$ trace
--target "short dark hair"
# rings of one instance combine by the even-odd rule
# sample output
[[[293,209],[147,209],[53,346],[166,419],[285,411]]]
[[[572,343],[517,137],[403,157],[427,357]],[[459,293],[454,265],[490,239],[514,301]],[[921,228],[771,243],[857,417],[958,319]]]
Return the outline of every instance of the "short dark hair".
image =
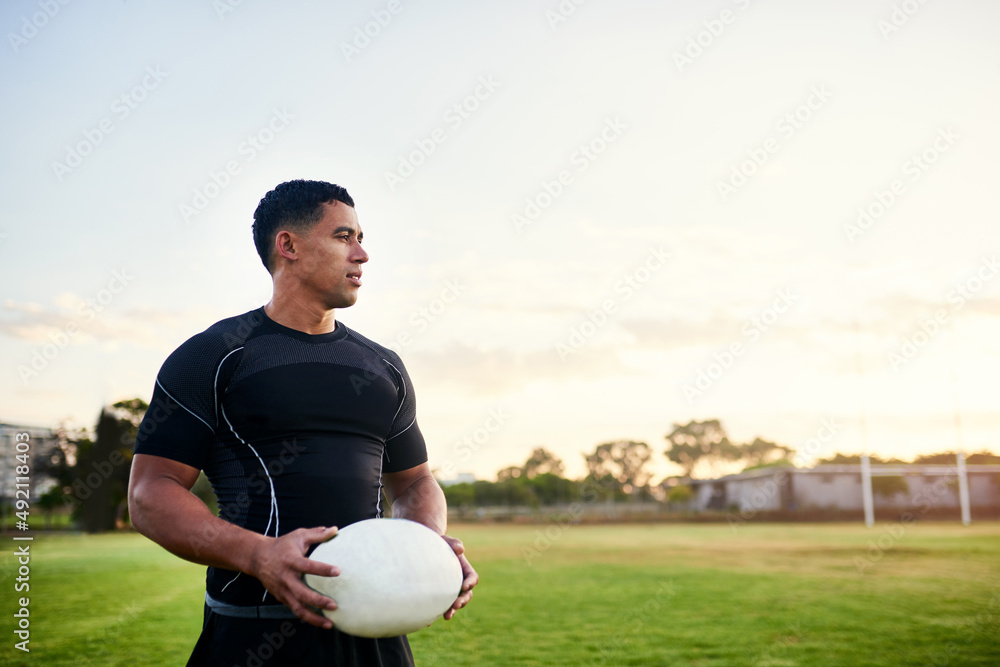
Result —
[[[275,237],[281,227],[299,230],[307,230],[318,222],[323,217],[323,204],[341,202],[354,208],[354,201],[345,188],[328,182],[307,180],[293,180],[279,184],[261,199],[254,213],[254,222],[252,227],[254,243],[262,262],[268,271],[272,272],[271,255]]]

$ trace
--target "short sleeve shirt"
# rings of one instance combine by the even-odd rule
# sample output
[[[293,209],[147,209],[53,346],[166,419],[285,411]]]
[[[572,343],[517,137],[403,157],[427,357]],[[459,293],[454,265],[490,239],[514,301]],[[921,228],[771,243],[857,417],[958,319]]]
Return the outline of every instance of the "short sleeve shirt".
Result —
[[[333,332],[313,336],[273,322],[261,308],[217,323],[186,341],[169,356],[158,373],[150,406],[139,429],[135,453],[165,457],[205,471],[218,499],[221,519],[264,535],[279,536],[302,527],[343,526],[365,519],[381,517],[382,474],[409,469],[427,460],[425,443],[416,422],[413,386],[398,355],[338,322]],[[210,566],[207,578],[208,593],[218,600],[239,606],[276,603],[255,578]],[[211,535],[192,535],[192,545],[207,544]]]

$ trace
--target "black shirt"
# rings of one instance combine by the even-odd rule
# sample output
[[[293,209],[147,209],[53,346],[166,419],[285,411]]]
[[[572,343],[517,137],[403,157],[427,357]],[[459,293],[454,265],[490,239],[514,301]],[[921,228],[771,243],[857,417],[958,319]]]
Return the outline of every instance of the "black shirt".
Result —
[[[221,519],[264,535],[279,536],[302,527],[339,526],[381,516],[382,474],[411,468],[427,461],[425,443],[416,423],[413,387],[398,355],[338,322],[333,333],[311,335],[277,324],[260,309],[220,321],[184,343],[166,360],[158,374],[150,406],[140,426],[135,453],[165,457],[204,470],[218,498]],[[251,606],[277,603],[254,577],[210,566],[206,586],[211,597],[230,604]],[[191,535],[194,548],[210,543],[212,535]]]

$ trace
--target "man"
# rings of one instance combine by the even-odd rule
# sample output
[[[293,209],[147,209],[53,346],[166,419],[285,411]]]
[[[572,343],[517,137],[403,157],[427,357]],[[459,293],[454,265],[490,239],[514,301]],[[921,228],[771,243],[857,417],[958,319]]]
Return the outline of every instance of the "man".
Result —
[[[355,304],[367,258],[353,200],[344,188],[324,182],[298,180],[280,184],[262,199],[254,215],[253,240],[273,282],[273,297],[264,307],[220,322],[185,342],[163,363],[136,443],[129,488],[129,511],[135,529],[180,557],[208,566],[203,630],[188,664],[222,666],[249,664],[298,665],[412,665],[407,638],[363,639],[340,633],[319,610],[336,608],[335,602],[304,585],[302,574],[339,575],[337,566],[309,561],[306,553],[350,523],[382,515],[381,495],[384,488],[395,516],[419,521],[441,534],[459,556],[465,576],[461,592],[445,619],[467,604],[478,579],[459,540],[445,536],[447,516],[444,496],[429,470],[424,441],[416,423],[413,387],[398,354],[361,336],[335,320],[335,310]],[[189,491],[203,469],[219,498],[219,518]]]

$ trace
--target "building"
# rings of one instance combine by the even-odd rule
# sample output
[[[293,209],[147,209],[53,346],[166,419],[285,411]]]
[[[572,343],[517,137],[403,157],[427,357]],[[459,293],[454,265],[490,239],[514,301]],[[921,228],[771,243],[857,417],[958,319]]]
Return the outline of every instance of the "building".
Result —
[[[57,445],[58,437],[55,431],[51,428],[0,423],[0,527],[6,526],[13,515],[17,500],[27,500],[30,506],[34,506],[35,501],[55,484],[54,480],[38,471],[37,463],[40,457]]]
[[[438,480],[441,487],[464,483],[473,483],[477,481],[474,473],[468,472],[461,472],[451,478]]]
[[[696,511],[736,512],[745,518],[762,513],[786,514],[795,513],[836,516],[865,511],[861,464],[822,464],[810,469],[787,467],[760,468],[711,480],[690,480],[685,482],[693,491],[690,509]],[[877,512],[909,512],[915,516],[930,513],[937,515],[954,509],[956,517],[961,509],[961,495],[957,466],[915,464],[871,464],[873,509]],[[970,509],[994,518],[1000,510],[1000,465],[966,465]],[[886,478],[897,478],[890,483],[880,482]]]

